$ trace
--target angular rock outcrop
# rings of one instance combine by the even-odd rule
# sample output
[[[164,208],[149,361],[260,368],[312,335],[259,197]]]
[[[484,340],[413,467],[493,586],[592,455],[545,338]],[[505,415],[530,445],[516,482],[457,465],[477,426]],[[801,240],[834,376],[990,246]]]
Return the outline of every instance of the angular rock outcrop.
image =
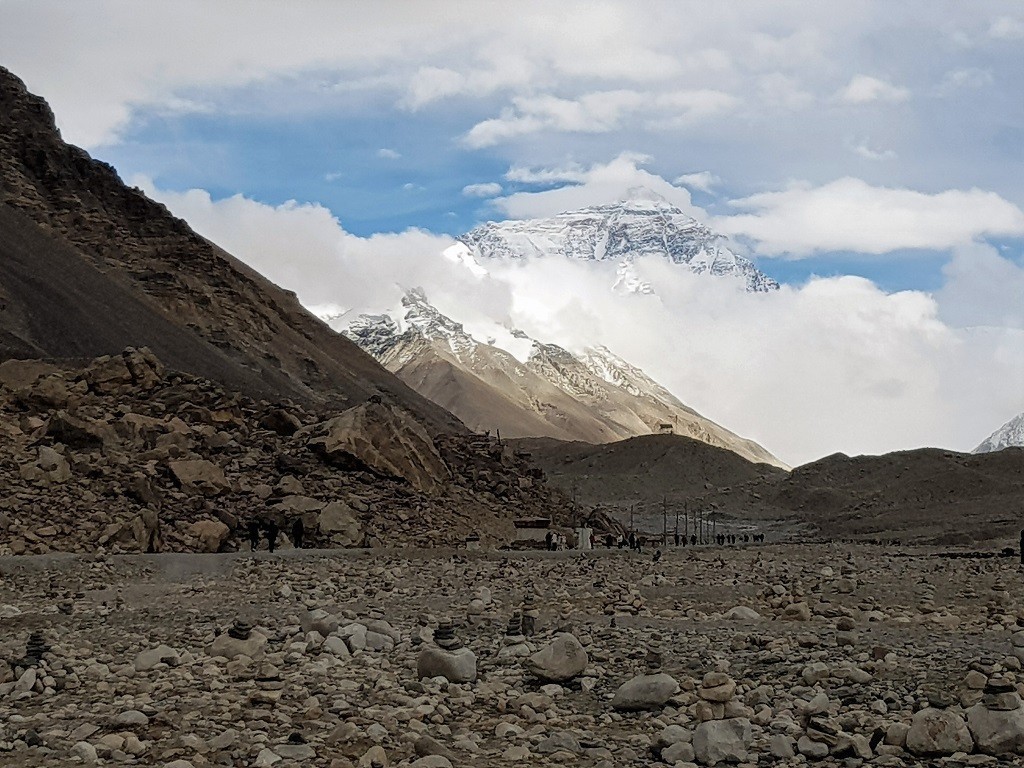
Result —
[[[373,399],[365,404],[352,408],[314,428],[308,444],[310,448],[330,462],[342,466],[362,466],[385,476],[403,479],[418,491],[434,491],[452,476],[426,430],[404,409]]]

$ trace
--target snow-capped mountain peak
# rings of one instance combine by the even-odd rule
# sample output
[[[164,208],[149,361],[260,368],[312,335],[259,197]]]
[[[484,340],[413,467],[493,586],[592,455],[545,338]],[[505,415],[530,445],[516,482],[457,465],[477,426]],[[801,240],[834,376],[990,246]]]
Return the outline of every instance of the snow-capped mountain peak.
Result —
[[[758,270],[751,261],[733,252],[725,245],[723,237],[650,190],[635,187],[622,200],[561,213],[549,218],[485,223],[459,238],[459,242],[446,252],[446,256],[483,270],[487,260],[561,257],[581,260],[618,262],[620,271],[617,287],[636,292],[650,292],[651,286],[638,279],[629,280],[629,267],[640,257],[659,256],[698,273],[741,280],[749,291],[761,292],[776,289],[778,284]]]
[[[984,453],[997,451],[1010,447],[1024,447],[1024,412],[1008,422],[995,432],[973,451],[976,453]]]

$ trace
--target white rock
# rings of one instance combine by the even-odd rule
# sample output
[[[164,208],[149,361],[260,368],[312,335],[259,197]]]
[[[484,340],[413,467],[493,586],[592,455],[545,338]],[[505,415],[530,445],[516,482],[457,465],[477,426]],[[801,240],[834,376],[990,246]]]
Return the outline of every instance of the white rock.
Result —
[[[77,757],[86,763],[95,763],[98,758],[96,748],[91,744],[84,741],[80,741],[73,745],[72,749],[72,753]]]
[[[215,657],[221,657],[231,660],[241,656],[256,658],[261,655],[268,639],[259,632],[254,630],[248,639],[244,640],[231,637],[227,632],[223,633],[216,638],[209,648],[209,655]]]
[[[177,650],[166,645],[162,644],[155,648],[143,651],[138,654],[135,659],[134,664],[136,671],[140,672],[150,670],[158,664],[163,663],[173,666],[179,664],[180,656]]]
[[[475,681],[477,677],[477,661],[475,655],[467,648],[461,648],[451,651],[432,646],[428,646],[421,651],[417,663],[418,677],[425,678],[443,677],[450,682],[458,683]]]
[[[746,606],[737,606],[730,609],[724,614],[724,618],[731,620],[744,621],[756,621],[762,618],[760,614],[755,610]]]

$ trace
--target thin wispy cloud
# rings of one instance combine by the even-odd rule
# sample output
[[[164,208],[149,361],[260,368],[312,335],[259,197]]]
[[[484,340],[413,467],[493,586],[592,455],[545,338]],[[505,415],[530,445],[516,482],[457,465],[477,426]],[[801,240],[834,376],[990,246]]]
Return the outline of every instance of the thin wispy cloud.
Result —
[[[467,185],[462,188],[462,195],[469,197],[474,197],[483,198],[494,197],[502,193],[503,189],[500,183],[494,182],[487,182],[485,183],[478,183]]]

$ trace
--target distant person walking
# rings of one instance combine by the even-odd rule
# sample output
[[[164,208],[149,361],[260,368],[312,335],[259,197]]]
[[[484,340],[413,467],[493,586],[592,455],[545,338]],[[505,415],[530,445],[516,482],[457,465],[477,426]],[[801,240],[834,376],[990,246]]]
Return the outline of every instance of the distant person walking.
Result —
[[[1021,530],[1020,537],[1020,561],[1021,565],[1024,565],[1024,530]]]
[[[301,518],[296,518],[293,523],[292,528],[292,539],[295,549],[301,549],[303,545],[304,530],[304,526]]]
[[[260,527],[259,523],[256,519],[252,519],[248,524],[248,535],[251,551],[255,551],[258,549],[261,536]]]
[[[273,553],[276,547],[277,537],[279,533],[279,528],[277,522],[272,520],[268,524],[266,534],[267,532],[268,548],[269,552]]]

